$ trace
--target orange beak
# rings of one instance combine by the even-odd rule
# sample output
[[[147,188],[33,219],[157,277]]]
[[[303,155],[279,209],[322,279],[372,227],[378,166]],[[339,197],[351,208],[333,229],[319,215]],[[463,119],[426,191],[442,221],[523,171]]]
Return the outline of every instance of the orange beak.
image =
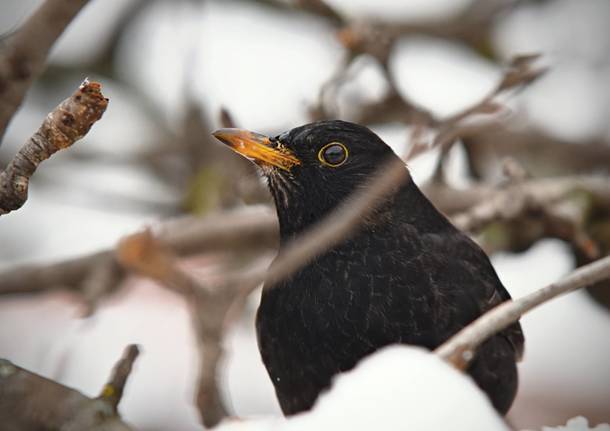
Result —
[[[213,132],[213,136],[243,156],[260,165],[273,166],[288,171],[294,166],[301,164],[300,160],[296,157],[292,151],[278,143],[272,142],[268,136],[263,135],[245,130],[230,128],[224,128]]]

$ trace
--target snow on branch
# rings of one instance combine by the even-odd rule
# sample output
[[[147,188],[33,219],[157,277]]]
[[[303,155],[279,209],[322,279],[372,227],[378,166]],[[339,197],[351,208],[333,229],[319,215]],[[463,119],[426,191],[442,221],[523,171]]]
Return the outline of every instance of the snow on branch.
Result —
[[[86,135],[94,123],[99,120],[105,111],[109,100],[102,95],[101,84],[85,80],[72,96],[60,103],[46,118],[36,133],[32,135],[0,175],[0,215],[6,214],[21,207],[27,199],[29,182],[40,163],[46,160],[57,151],[67,148]]]

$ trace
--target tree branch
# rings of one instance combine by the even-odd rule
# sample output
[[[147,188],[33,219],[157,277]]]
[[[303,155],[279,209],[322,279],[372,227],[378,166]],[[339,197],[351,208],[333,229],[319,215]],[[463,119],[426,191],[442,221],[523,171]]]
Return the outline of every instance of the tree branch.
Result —
[[[132,429],[120,419],[116,410],[126,381],[137,353],[137,346],[131,345],[126,348],[124,357],[118,363],[110,383],[115,391],[112,396],[105,396],[107,385],[100,397],[91,398],[73,389],[19,367],[4,359],[0,359],[0,414],[3,429],[10,429],[28,431],[77,430],[108,431],[128,431]]]
[[[269,209],[247,208],[219,213],[204,218],[189,216],[163,222],[153,228],[156,239],[180,256],[219,250],[256,250],[276,248],[278,227],[275,215]],[[116,265],[114,250],[110,249],[50,264],[24,265],[0,273],[0,294],[43,292],[55,287],[67,287],[81,292],[83,282],[90,277],[99,265]],[[100,296],[99,292],[106,292],[117,283],[117,278],[121,278],[122,272],[119,267],[117,276],[108,277],[103,274],[95,278],[102,282],[87,292],[95,291],[95,298]]]
[[[132,371],[134,363],[140,352],[137,345],[132,344],[126,347],[122,357],[115,366],[109,380],[105,385],[101,393],[98,398],[105,400],[113,409],[116,414],[118,405],[122,398],[124,389],[128,379]]]
[[[101,84],[85,80],[74,94],[59,105],[48,115],[39,129],[26,143],[0,175],[0,215],[8,213],[21,207],[27,200],[29,181],[40,163],[47,159],[56,152],[69,147],[84,136],[95,122],[99,120],[107,107],[108,101],[101,93]]]
[[[250,250],[273,249],[277,247],[277,220],[271,210],[248,208],[223,212],[203,218],[190,216],[163,222],[154,230],[156,239],[180,256],[217,250]],[[93,302],[116,286],[124,274],[114,259],[114,250],[107,250],[62,261],[58,263],[20,266],[0,273],[0,294],[23,293],[33,293],[47,290],[54,287],[68,287],[76,291],[84,291],[91,299],[88,303]],[[477,231],[506,212],[502,210],[511,192],[484,184],[475,184],[467,189],[456,189],[444,184],[430,183],[423,187],[424,192],[441,211],[450,216],[453,222],[461,229],[473,232]],[[522,186],[533,199],[550,203],[574,191],[584,191],[591,194],[597,202],[610,208],[610,180],[601,176],[586,175],[535,179],[529,179]],[[97,269],[101,265],[109,265],[116,270],[113,277]],[[92,288],[83,289],[83,282],[98,279]]]
[[[510,184],[504,188],[491,188],[484,192],[477,190],[478,202],[462,212],[451,217],[454,224],[462,230],[470,232],[477,232],[492,222],[496,221],[513,219],[523,215],[529,208],[552,205],[574,192],[583,191],[591,194],[596,200],[610,204],[610,178],[593,175],[587,176],[583,175],[537,179],[530,179],[514,184]],[[467,194],[469,190],[461,191],[464,196],[460,196],[460,191],[454,190],[453,192],[459,194],[452,197],[445,195],[446,198],[459,200]]]
[[[522,315],[536,307],[549,301],[558,296],[593,284],[602,280],[610,278],[610,255],[585,266],[580,267],[561,280],[516,300],[504,302],[488,312],[464,328],[435,350],[436,354],[463,370],[473,357],[478,347],[490,337],[518,320]]]
[[[0,142],[1,142],[9,122],[21,104],[27,91],[33,82],[43,71],[48,54],[57,39],[82,8],[87,4],[89,0],[46,0],[29,18],[23,25],[8,41],[6,46],[0,56]]]

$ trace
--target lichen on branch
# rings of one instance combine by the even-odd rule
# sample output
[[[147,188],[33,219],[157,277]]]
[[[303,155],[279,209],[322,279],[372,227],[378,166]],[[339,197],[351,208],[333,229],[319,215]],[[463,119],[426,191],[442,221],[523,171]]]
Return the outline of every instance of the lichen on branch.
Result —
[[[70,97],[59,104],[53,111],[49,113],[37,132],[32,135],[0,175],[0,216],[20,208],[27,201],[29,183],[30,179],[40,164],[58,151],[69,147],[88,133],[93,124],[101,118],[108,104],[108,99],[103,96],[100,83],[85,80],[80,86]]]

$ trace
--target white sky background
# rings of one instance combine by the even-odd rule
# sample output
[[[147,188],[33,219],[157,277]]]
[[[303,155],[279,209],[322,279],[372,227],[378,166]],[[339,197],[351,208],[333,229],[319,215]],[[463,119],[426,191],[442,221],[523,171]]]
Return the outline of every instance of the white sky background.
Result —
[[[119,71],[125,82],[148,94],[169,124],[177,124],[184,91],[192,91],[212,113],[227,105],[242,126],[263,132],[279,132],[307,121],[306,108],[317,96],[318,87],[333,74],[342,53],[330,27],[307,16],[286,15],[239,3],[217,1],[195,6],[171,2],[152,7],[133,27],[121,45]],[[0,356],[95,395],[125,344],[136,341],[144,347],[121,407],[127,420],[143,428],[199,429],[196,413],[191,404],[196,360],[189,320],[180,298],[148,282],[132,283],[121,293],[105,302],[93,318],[79,321],[77,304],[62,294],[0,299]],[[550,73],[515,102],[540,126],[570,140],[610,133],[610,66],[608,62],[610,9],[606,0],[561,0],[554,6],[525,7],[500,25],[496,41],[507,58],[518,52],[544,51],[553,67]],[[155,200],[172,200],[173,196],[148,174],[119,166],[93,170],[81,168],[73,161],[67,169],[60,153],[38,172],[70,179],[73,188],[53,191],[34,185],[26,207],[0,219],[0,268],[18,262],[57,258],[112,245],[121,236],[156,218],[152,213],[92,207],[86,197],[92,191],[120,191],[126,198],[146,195]],[[566,422],[556,411],[587,414],[592,397],[602,403],[610,400],[610,347],[599,340],[610,339],[610,317],[580,291],[548,305],[522,319],[527,339],[526,358],[521,367],[521,391],[511,415],[515,424],[536,426],[547,421]],[[502,71],[464,48],[433,39],[420,38],[400,41],[391,68],[406,96],[443,116],[474,103],[494,85]],[[269,382],[258,356],[251,323],[257,299],[253,298],[249,316],[232,331],[226,378],[231,403],[238,415],[279,413]],[[111,102],[107,113],[82,144],[101,152],[118,155],[144,148],[155,137],[155,125],[134,101],[130,88],[101,79]],[[493,259],[500,276],[514,296],[519,296],[567,274],[572,264],[562,243],[546,240],[520,256],[498,255]],[[117,11],[129,4],[124,0],[94,0],[70,28],[53,54],[54,63],[79,65],[108,33]],[[331,0],[332,4],[354,16],[377,14],[388,20],[427,17],[459,10],[466,0],[405,1]],[[31,132],[34,125],[88,73],[68,81],[51,96],[35,88],[9,130],[6,142],[21,143]],[[352,99],[381,97],[386,86],[370,61],[341,97],[342,108],[347,110]],[[12,15],[0,13],[0,32],[12,29],[16,20],[22,20],[36,1],[2,0]],[[398,150],[408,135],[401,127],[386,126],[376,131]],[[435,155],[431,153],[410,165],[419,184],[429,175]],[[459,165],[451,177],[459,178]]]

